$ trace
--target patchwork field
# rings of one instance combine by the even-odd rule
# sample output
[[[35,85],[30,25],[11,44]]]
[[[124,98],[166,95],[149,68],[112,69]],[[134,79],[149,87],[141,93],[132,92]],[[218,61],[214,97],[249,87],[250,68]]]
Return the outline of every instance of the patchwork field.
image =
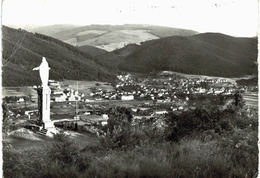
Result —
[[[9,96],[25,96],[32,95],[32,99],[33,98],[37,97],[37,91],[31,87],[2,87],[2,97]]]
[[[104,31],[100,31],[99,35],[96,31],[91,30],[91,31],[87,32],[89,31],[82,32],[77,35],[77,41],[74,40],[76,40],[75,38],[67,40],[66,42],[69,42],[74,45],[75,43],[79,46],[89,45],[93,46],[109,51],[113,51],[113,50],[121,48],[128,44],[132,43],[139,44],[142,42],[149,40],[157,39],[160,38],[150,33],[150,31],[146,30],[119,30],[111,32],[105,33]],[[88,35],[93,34],[98,35],[97,37],[90,39],[89,39],[85,36]]]
[[[256,107],[257,109],[258,105],[258,93],[254,92],[252,92],[248,93],[250,92],[243,94],[243,99],[245,100],[246,104],[247,105],[252,107]]]

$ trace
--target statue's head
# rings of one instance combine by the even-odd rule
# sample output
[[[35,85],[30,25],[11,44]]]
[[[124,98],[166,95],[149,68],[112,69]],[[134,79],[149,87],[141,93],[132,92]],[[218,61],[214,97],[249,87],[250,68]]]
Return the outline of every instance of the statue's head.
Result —
[[[45,57],[43,57],[42,62],[47,62]]]

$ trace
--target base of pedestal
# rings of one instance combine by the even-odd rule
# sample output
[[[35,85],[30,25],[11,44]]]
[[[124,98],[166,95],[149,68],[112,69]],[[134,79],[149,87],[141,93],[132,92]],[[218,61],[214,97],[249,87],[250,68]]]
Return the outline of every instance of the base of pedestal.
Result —
[[[59,133],[59,129],[56,128],[54,124],[54,122],[50,121],[48,122],[44,122],[41,128],[40,129],[41,132],[46,134],[43,134],[49,137],[54,137],[54,133],[55,134]]]
[[[45,121],[43,124],[43,128],[46,129],[50,129],[55,128],[54,123],[55,122],[49,121]]]
[[[54,127],[55,128],[50,128],[46,130],[48,130],[46,134],[46,136],[54,138],[53,137],[55,136],[53,135],[59,133],[59,130],[58,129]]]

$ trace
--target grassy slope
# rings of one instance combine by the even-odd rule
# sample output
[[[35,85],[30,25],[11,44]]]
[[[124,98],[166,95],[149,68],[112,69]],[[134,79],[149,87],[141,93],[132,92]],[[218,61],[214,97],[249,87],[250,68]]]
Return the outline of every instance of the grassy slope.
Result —
[[[98,63],[103,66],[105,66],[116,71],[118,70],[117,66],[125,60],[123,59],[132,53],[137,49],[138,49],[138,45],[134,44],[130,44],[128,45],[127,45],[123,48],[119,49],[109,52],[99,55],[95,56],[96,60],[97,58],[97,63]]]
[[[66,79],[89,80],[110,80],[115,76],[109,72],[106,68],[102,67],[96,63],[91,55],[84,53],[73,47],[61,41],[45,36],[39,35],[35,35],[22,30],[17,30],[13,29],[3,26],[3,64],[5,64],[7,59],[11,56],[7,64],[3,66],[3,86],[10,86],[33,85],[40,84],[40,80],[38,72],[32,71],[33,68],[39,66],[43,55],[47,60],[51,69],[50,72],[50,79]],[[15,46],[19,47],[15,54],[14,52]],[[13,52],[15,55],[10,56]]]
[[[254,63],[257,59],[257,42],[256,38],[235,38],[221,34],[207,33],[186,37],[174,36],[161,39],[144,42],[136,52],[126,57],[124,62],[119,65],[120,70],[146,72],[156,70],[171,70],[191,74],[201,74],[205,75],[229,77],[240,76],[248,74],[257,73],[257,67]]]
[[[75,47],[78,48],[78,49],[91,55],[94,57],[105,54],[108,52],[102,49],[97,48],[92,46],[86,45],[83,46],[79,46]]]
[[[94,38],[85,40],[81,40],[82,36],[77,35],[77,44],[78,46],[87,45],[95,46],[108,51],[112,51],[123,47],[127,44],[131,43],[140,44],[140,42],[141,42],[153,39],[158,39],[158,37],[152,34],[145,30],[115,30],[117,31],[112,31],[98,36]],[[76,42],[72,43],[75,44],[75,43]]]
[[[178,120],[177,132],[173,131],[173,126],[171,122],[166,125],[164,116],[157,122],[156,126],[147,122],[132,127],[136,129],[128,129],[131,127],[121,127],[113,132],[112,136],[109,134],[99,137],[101,144],[90,144],[89,139],[91,140],[95,137],[75,137],[76,134],[66,138],[58,135],[59,141],[54,139],[51,145],[46,144],[40,149],[31,147],[20,149],[12,147],[12,143],[3,140],[3,168],[5,177],[115,177],[175,177],[210,178],[220,177],[222,178],[239,177],[253,177],[257,172],[258,159],[257,132],[258,123],[257,121],[258,115],[257,110],[252,110],[252,114],[248,115],[247,109],[239,110],[239,115],[231,109],[220,113],[215,113],[215,110],[210,113],[200,110],[191,114],[185,113],[178,119],[175,115],[170,116],[171,121]],[[167,141],[167,134],[179,137],[178,141],[171,142]],[[128,118],[120,113],[115,113],[117,118],[121,121]],[[12,125],[4,121],[4,126],[5,130]],[[72,144],[83,138],[85,139],[83,143],[77,144]],[[113,146],[121,142],[123,144],[121,148]],[[46,155],[44,156],[39,159],[39,155]],[[34,137],[30,134],[30,138]]]

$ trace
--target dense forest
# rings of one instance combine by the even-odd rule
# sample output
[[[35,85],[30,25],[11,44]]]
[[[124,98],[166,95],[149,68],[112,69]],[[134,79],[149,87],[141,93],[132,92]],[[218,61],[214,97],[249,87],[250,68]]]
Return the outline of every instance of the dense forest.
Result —
[[[51,69],[50,72],[50,79],[63,80],[63,79],[86,80],[92,80],[109,81],[114,79],[115,75],[109,71],[106,67],[103,67],[96,63],[94,57],[87,53],[83,52],[72,46],[54,38],[40,34],[34,34],[21,29],[17,30],[3,26],[3,51],[2,55],[3,59],[2,76],[2,86],[21,86],[36,85],[40,84],[39,73],[32,71],[33,68],[39,66],[42,60],[42,57],[45,57]]]
[[[169,70],[189,74],[196,74],[212,76],[231,77],[237,77],[245,75],[257,74],[257,67],[256,63],[257,59],[257,38],[237,38],[220,34],[210,33],[206,33],[187,37],[174,36],[145,42],[136,50],[125,58],[118,66],[120,70],[136,72],[145,72]]]

